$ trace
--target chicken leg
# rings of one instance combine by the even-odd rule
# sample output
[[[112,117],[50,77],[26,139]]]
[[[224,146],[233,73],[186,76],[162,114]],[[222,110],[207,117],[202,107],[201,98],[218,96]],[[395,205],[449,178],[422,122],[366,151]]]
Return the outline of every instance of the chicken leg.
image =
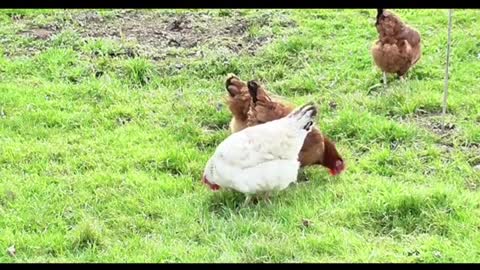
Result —
[[[385,88],[387,85],[387,76],[385,71],[383,71],[383,82]]]
[[[245,200],[242,205],[244,207],[250,203],[252,198],[252,196],[248,194],[247,193]]]
[[[271,204],[270,195],[270,193],[268,192],[264,192],[263,197],[264,201],[269,204]]]

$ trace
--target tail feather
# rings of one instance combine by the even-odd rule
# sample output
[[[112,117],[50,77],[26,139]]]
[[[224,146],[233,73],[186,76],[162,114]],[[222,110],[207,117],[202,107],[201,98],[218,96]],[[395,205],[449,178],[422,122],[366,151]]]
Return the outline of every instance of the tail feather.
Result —
[[[310,132],[312,128],[314,123],[314,119],[316,116],[318,112],[318,110],[315,105],[311,102],[306,104],[305,104],[297,109],[291,113],[290,113],[288,117],[294,119],[296,123],[298,123],[300,128],[304,129]]]
[[[250,95],[254,104],[255,103],[257,102],[257,96],[259,87],[260,87],[258,82],[254,80],[250,80],[252,81],[248,81],[247,85],[249,92]]]

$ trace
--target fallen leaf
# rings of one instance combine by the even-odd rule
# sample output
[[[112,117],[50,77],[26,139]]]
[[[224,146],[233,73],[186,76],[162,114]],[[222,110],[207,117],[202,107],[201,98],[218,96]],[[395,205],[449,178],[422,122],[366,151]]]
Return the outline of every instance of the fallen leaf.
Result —
[[[7,248],[7,254],[12,257],[15,257],[16,255],[16,250],[14,245],[13,245]]]

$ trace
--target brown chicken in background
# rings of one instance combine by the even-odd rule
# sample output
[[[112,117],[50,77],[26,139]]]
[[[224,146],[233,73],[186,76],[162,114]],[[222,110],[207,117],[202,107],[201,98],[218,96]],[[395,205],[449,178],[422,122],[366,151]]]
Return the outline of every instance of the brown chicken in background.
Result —
[[[227,90],[230,94],[228,102],[233,115],[231,127],[232,134],[247,127],[265,123],[284,117],[294,110],[294,105],[289,104],[278,97],[272,98],[262,86],[255,81],[243,82],[237,76],[230,75],[227,80]],[[345,169],[345,165],[335,146],[329,139],[322,135],[318,129],[314,128],[306,138],[299,155],[299,160],[302,167],[313,165],[321,165],[329,169],[330,173],[334,175],[340,174]],[[248,105],[246,101],[245,92],[248,97]],[[249,110],[246,114],[244,110]]]
[[[250,106],[251,98],[246,83],[233,74],[229,74],[226,80],[226,89],[229,94],[227,98],[227,103],[230,110],[233,116],[230,122],[229,128],[232,133],[237,132],[247,127],[247,123],[248,113]]]
[[[387,84],[386,77],[386,73],[395,73],[399,76],[401,80],[404,80],[404,76],[411,67],[417,63],[421,56],[421,38],[419,32],[402,22],[399,17],[392,13],[383,9],[377,9],[377,14],[375,26],[379,35],[379,40],[372,46],[372,53],[375,63],[383,72],[383,81],[385,85]]]

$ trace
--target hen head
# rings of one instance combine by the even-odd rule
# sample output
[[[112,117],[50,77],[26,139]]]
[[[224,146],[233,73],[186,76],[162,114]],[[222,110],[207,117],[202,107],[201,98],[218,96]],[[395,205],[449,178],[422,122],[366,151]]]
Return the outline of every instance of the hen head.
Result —
[[[330,174],[334,176],[339,174],[345,170],[345,163],[343,159],[339,153],[338,152],[335,146],[328,138],[324,137],[324,151],[323,160],[321,164],[329,169]]]
[[[226,89],[229,94],[228,101],[228,105],[230,110],[235,117],[242,120],[246,120],[248,112],[250,105],[250,97],[248,89],[247,84],[238,77],[232,74],[227,77],[225,84],[226,84]]]
[[[381,37],[388,36],[393,36],[400,32],[403,29],[404,25],[400,18],[398,17],[394,14],[384,9],[377,9],[376,23],[375,24],[377,31],[380,35]]]
[[[213,161],[209,160],[208,159],[202,178],[202,183],[208,186],[211,190],[215,191],[220,189],[220,187],[218,184],[214,183],[208,179],[213,179],[212,175],[213,167],[211,162]]]
[[[204,175],[202,179],[202,182],[208,186],[211,190],[215,191],[220,189],[220,186],[216,184],[210,182],[205,175]]]

